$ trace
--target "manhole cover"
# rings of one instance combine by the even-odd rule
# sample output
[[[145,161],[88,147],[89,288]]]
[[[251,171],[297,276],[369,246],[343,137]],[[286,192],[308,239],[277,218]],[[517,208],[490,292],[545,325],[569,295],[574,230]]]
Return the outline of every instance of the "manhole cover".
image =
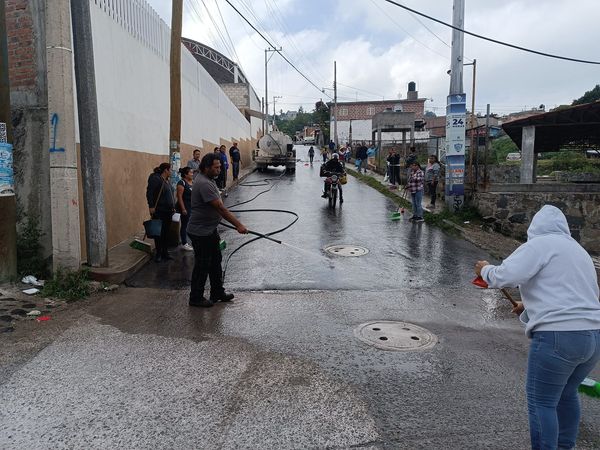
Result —
[[[375,322],[368,322],[357,327],[354,331],[355,336],[362,341],[368,344],[384,350],[407,351],[425,350],[433,347],[438,342],[437,338],[434,334],[423,328],[413,324],[403,322],[389,321],[379,321]]]
[[[335,245],[331,246],[325,247],[325,251],[330,254],[338,256],[352,257],[356,257],[365,255],[370,252],[367,248],[359,246],[349,245]]]

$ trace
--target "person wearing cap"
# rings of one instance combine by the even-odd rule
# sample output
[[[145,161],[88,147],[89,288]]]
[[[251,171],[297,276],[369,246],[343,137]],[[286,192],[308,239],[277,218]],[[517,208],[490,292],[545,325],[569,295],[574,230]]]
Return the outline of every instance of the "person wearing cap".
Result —
[[[572,238],[567,220],[562,211],[554,206],[545,205],[535,214],[527,231],[527,241],[518,248],[499,265],[493,265],[484,260],[476,262],[475,273],[483,278],[490,288],[519,287],[522,300],[513,310],[524,324],[526,334],[531,340],[528,358],[526,385],[531,445],[532,449],[575,449],[580,419],[580,405],[578,387],[600,360],[600,307],[597,275],[592,258],[580,244]]]
[[[240,151],[237,146],[239,145],[234,142],[232,147],[229,150],[230,160],[232,164],[232,169],[233,181],[237,181],[239,173],[241,156]]]
[[[343,166],[339,160],[339,156],[337,153],[333,153],[331,159],[325,163],[322,167],[322,173],[334,173],[340,175],[345,173]],[[324,187],[324,192],[322,196],[323,198],[327,198],[328,183],[325,180]],[[340,196],[340,203],[343,203],[343,196],[341,184],[338,184]]]

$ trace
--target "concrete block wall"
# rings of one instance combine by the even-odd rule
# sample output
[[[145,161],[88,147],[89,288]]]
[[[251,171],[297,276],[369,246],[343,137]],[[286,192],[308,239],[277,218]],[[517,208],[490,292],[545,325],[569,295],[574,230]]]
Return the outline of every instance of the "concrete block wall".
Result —
[[[474,204],[483,216],[490,216],[495,218],[494,228],[498,231],[522,240],[526,240],[528,227],[534,214],[545,204],[551,204],[561,209],[567,218],[572,236],[589,252],[596,255],[600,254],[600,203],[598,199],[600,192],[600,185],[575,186],[561,185],[548,186],[540,185],[508,185],[494,191],[475,193]]]

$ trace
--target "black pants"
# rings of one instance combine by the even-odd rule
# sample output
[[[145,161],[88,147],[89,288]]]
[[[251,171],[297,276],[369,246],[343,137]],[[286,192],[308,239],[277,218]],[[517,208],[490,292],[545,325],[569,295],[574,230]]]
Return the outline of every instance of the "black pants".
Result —
[[[180,234],[181,244],[184,245],[188,243],[187,234],[187,227],[190,217],[191,208],[187,208],[185,209],[189,212],[188,213],[187,215],[181,214],[180,221]]]
[[[223,261],[219,244],[220,238],[215,229],[214,233],[208,236],[197,236],[189,234],[194,249],[195,259],[191,282],[190,301],[201,301],[204,295],[204,290],[207,278],[210,278],[211,294],[212,297],[217,297],[223,294],[224,290],[223,286],[221,262]]]
[[[435,182],[429,182],[427,183],[428,187],[428,192],[431,198],[431,205],[435,205],[435,204],[437,193],[436,194],[438,182],[437,181]]]
[[[232,171],[233,179],[236,180],[238,179],[240,166],[240,162],[239,161],[237,162],[232,162]]]
[[[224,189],[226,188],[227,174],[227,170],[224,170],[222,169],[218,177],[217,178],[216,183],[219,189]]]
[[[313,163],[314,155],[309,155],[310,161],[310,163]]]
[[[154,219],[158,219],[162,221],[161,234],[159,238],[155,238],[155,254],[162,256],[167,254],[168,248],[168,234],[171,226],[173,211],[166,211],[156,210],[152,217]]]
[[[389,172],[390,172],[389,176],[389,180],[392,185],[400,184],[400,168],[397,166],[391,165],[389,168]]]

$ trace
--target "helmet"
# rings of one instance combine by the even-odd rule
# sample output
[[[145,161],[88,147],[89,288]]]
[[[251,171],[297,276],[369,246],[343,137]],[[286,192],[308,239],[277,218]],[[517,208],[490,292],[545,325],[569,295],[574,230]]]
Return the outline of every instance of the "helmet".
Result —
[[[337,153],[333,153],[332,156],[334,159],[338,159],[339,158],[339,154]]]

